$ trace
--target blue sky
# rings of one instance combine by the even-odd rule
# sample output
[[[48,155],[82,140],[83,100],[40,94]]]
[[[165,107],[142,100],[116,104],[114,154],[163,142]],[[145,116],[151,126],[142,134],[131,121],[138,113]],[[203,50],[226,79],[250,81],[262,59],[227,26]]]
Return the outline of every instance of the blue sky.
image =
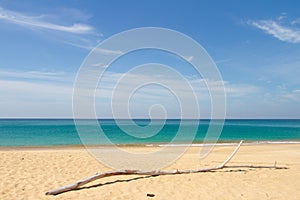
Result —
[[[162,27],[172,29],[186,34],[201,44],[216,63],[222,76],[227,94],[227,118],[300,118],[300,5],[299,1],[171,1],[60,1],[34,1],[0,0],[0,90],[1,94],[0,118],[21,117],[72,117],[72,92],[74,80],[81,64],[92,49],[100,42],[115,34],[129,29],[143,27]],[[186,63],[182,63],[179,59],[169,58],[156,52],[146,52],[135,55],[135,62],[125,61],[114,67],[106,77],[107,85],[124,71],[120,66],[129,67],[139,63],[150,61],[154,58],[175,66],[180,66],[182,73],[190,73]],[[141,97],[142,92],[136,102],[138,106],[132,110],[134,117],[147,117],[147,108],[149,102],[145,100],[147,96]],[[203,118],[209,117],[210,109],[209,100],[205,99],[199,101]],[[106,95],[102,96],[100,91],[97,100],[104,107],[108,102]],[[100,105],[99,117],[112,117],[109,110],[101,109]],[[154,98],[152,102],[173,102],[173,96],[168,99]],[[169,106],[170,118],[178,117],[178,113]],[[199,90],[199,96],[206,96],[207,92]],[[148,92],[151,96],[151,91],[159,91],[151,87]],[[201,83],[201,77],[194,81]]]

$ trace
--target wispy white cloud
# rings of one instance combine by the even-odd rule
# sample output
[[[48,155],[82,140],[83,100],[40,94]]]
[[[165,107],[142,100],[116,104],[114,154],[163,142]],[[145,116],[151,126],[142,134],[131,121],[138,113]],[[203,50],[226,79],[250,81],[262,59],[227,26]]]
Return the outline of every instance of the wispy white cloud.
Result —
[[[277,21],[281,21],[287,18],[287,14],[284,12],[282,13],[281,14],[277,19],[279,20]]]
[[[71,76],[64,72],[22,71],[16,71],[2,70],[0,73],[0,92],[3,96],[0,100],[0,117],[13,117],[46,116],[51,117],[55,116],[72,117],[71,107],[72,103],[73,80]],[[189,90],[178,78],[165,74],[129,73],[126,81],[117,82],[126,74],[116,72],[108,71],[102,78],[99,83],[99,87],[95,92],[95,97],[96,109],[100,117],[111,117],[111,100],[115,92],[118,92],[117,104],[114,109],[122,108],[128,106],[128,99],[124,97],[128,96],[128,92],[133,92],[130,101],[130,110],[133,117],[149,117],[143,113],[154,104],[161,104],[172,114],[167,117],[178,117],[177,109],[180,109],[177,99],[178,92],[185,103],[191,100]],[[229,105],[228,112],[236,115],[235,111],[249,106],[244,102],[252,102],[254,108],[256,102],[264,102],[268,103],[273,102],[280,105],[294,104],[300,101],[300,91],[298,87],[291,91],[278,89],[275,93],[272,93],[265,97],[264,94],[267,90],[254,85],[240,84],[236,84],[226,81],[217,81],[185,76],[186,80],[189,81],[198,99],[202,117],[210,117],[211,98],[206,84],[210,85],[211,92],[217,93],[223,90],[224,85]],[[153,85],[149,84],[134,91],[141,82],[148,83],[158,83]],[[174,95],[164,85],[171,86],[171,91],[173,88]],[[252,110],[246,110],[245,113],[249,113]],[[115,89],[116,85],[118,85],[118,90]],[[257,113],[262,111],[256,109]],[[96,65],[101,66],[102,62]],[[237,103],[242,101],[242,105]]]
[[[59,72],[36,71],[30,71],[4,70],[0,70],[0,78],[3,80],[12,80],[10,79],[18,80],[22,80],[27,79],[31,81],[55,81],[70,82],[73,80],[74,74],[66,73],[61,71]]]
[[[247,23],[257,28],[262,30],[266,33],[282,41],[293,43],[300,43],[300,30],[294,27],[281,25],[279,22],[272,20],[261,20],[253,21],[251,20]],[[279,19],[282,20],[282,18]]]
[[[19,12],[11,11],[0,7],[0,19],[12,23],[24,26],[30,28],[36,28],[52,30],[77,34],[90,34],[94,32],[94,28],[91,26],[86,24],[76,23],[75,23],[71,25],[63,25],[52,23],[49,22],[44,19],[43,15],[36,16],[32,16]]]
[[[298,102],[300,99],[300,90],[294,90],[290,92],[286,92],[282,94],[280,99],[286,100],[291,101],[289,100],[296,101]]]
[[[72,117],[72,86],[61,85],[54,82],[35,82],[28,80],[4,80],[0,79],[0,91],[1,95],[0,104],[0,111],[1,109],[0,117],[4,118],[11,117],[60,117]]]
[[[293,93],[300,94],[300,89],[297,89],[292,91],[295,92]]]
[[[72,117],[72,95],[74,74],[72,74],[60,71],[53,71],[51,72],[43,71],[0,70],[0,91],[1,95],[0,102],[0,111],[1,109],[0,117],[4,118],[9,117]]]
[[[68,8],[60,9],[57,13],[43,14],[30,14],[6,9],[0,6],[0,21],[16,25],[17,26],[21,26],[29,30],[38,33],[40,37],[42,32],[43,37],[62,43],[90,51],[102,40],[102,34],[97,31],[96,28],[86,23],[86,21],[92,16],[77,9]]]
[[[274,103],[278,105],[282,105],[286,103],[288,103],[291,105],[297,105],[298,107],[298,103],[300,99],[300,91],[299,89],[291,90],[284,87],[282,88],[277,88],[277,90],[272,92],[267,92],[264,96],[264,101],[267,102]]]
[[[300,18],[298,18],[294,20],[290,23],[293,25],[298,24],[300,24]]]
[[[168,111],[178,109],[178,103],[190,104],[190,110],[192,108],[194,98],[190,92],[190,88],[183,84],[182,80],[167,74],[146,74],[148,73],[138,74],[132,73],[125,75],[128,76],[128,81],[122,81],[118,82],[123,76],[124,74],[112,72],[108,72],[104,76],[99,84],[99,88],[96,92],[96,103],[99,113],[110,113],[111,105],[109,100],[117,93],[117,105],[114,105],[114,109],[121,110],[128,105],[132,106],[131,113],[134,116],[142,111],[149,109],[149,103],[159,104],[166,108]],[[212,94],[216,97],[222,94],[224,88],[229,101],[246,100],[252,99],[260,95],[263,91],[262,89],[254,85],[240,84],[234,84],[226,81],[216,80],[211,80],[200,78],[196,78],[185,76],[186,80],[190,83],[193,91],[197,98],[202,117],[209,117],[211,113],[211,102]],[[137,89],[140,82],[149,83]],[[128,99],[128,93],[132,93],[132,98]],[[177,118],[179,115],[174,114],[171,117]],[[189,118],[194,116],[183,116]],[[208,89],[207,85],[209,85],[210,92]],[[169,86],[169,89],[163,86]],[[122,117],[127,115],[123,113]],[[116,90],[116,86],[119,88]],[[147,117],[146,115],[142,117]]]
[[[99,47],[93,50],[96,52],[104,55],[118,55],[123,54],[123,52],[119,50],[115,50],[109,49],[99,48]]]
[[[170,93],[166,93],[166,89],[164,85],[174,89],[174,91],[169,91],[174,93],[179,92],[187,98],[191,97],[190,96],[190,88],[198,96],[199,100],[210,100],[210,93],[214,93],[215,95],[219,95],[225,93],[231,98],[237,98],[250,97],[254,94],[260,93],[262,91],[257,86],[245,84],[233,84],[227,81],[217,80],[211,80],[200,78],[196,78],[185,76],[186,81],[190,84],[191,88],[187,87],[187,85],[183,84],[182,80],[171,76],[167,74],[151,74],[143,73],[145,74],[131,73],[125,74],[113,72],[107,72],[101,79],[99,86],[98,97],[103,97],[107,98],[111,97],[114,92],[115,87],[118,86],[118,92],[122,93],[126,96],[128,92],[137,87],[137,83],[157,83],[155,87],[150,84],[145,91],[143,88],[143,95],[139,98],[150,99],[156,99],[159,101],[165,99],[166,95],[170,95]],[[127,81],[120,80],[125,76],[127,76]]]
[[[193,56],[184,56],[185,59],[189,62],[191,62],[193,60]]]

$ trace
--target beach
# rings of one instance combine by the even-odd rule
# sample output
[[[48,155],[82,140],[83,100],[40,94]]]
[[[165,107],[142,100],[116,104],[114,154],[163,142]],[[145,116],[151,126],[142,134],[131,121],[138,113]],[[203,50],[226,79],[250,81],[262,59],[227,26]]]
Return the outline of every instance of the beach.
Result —
[[[1,147],[0,152],[0,175],[1,179],[0,192],[0,199],[300,199],[300,144],[244,144],[233,158],[228,165],[255,165],[260,166],[264,165],[271,166],[276,162],[277,166],[287,167],[289,169],[243,168],[227,168],[214,172],[156,176],[137,176],[133,175],[123,176],[114,176],[97,180],[83,186],[78,190],[66,192],[55,196],[51,195],[45,195],[46,191],[70,184],[94,174],[112,170],[100,163],[82,147]],[[195,169],[219,165],[231,154],[235,147],[232,145],[222,146],[215,147],[211,153],[204,159],[199,159],[199,151],[201,147],[192,147],[178,160],[162,170],[174,170]],[[154,151],[158,146],[123,146],[130,151]],[[150,198],[147,194],[155,195]]]

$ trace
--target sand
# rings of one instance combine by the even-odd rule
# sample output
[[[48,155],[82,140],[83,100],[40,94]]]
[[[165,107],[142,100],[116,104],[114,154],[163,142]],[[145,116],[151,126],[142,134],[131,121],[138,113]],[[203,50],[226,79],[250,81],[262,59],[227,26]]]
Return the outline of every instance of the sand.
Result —
[[[83,149],[79,147],[47,148],[0,148],[0,199],[47,199],[51,200],[62,199],[181,199],[300,199],[300,144],[261,144],[259,145],[244,145],[228,165],[252,164],[257,165],[273,165],[276,160],[278,166],[289,167],[285,170],[236,168],[232,169],[224,169],[220,171],[203,173],[178,175],[170,175],[154,177],[128,176],[118,176],[101,179],[90,183],[81,189],[54,196],[47,196],[43,193],[49,190],[66,185],[99,172],[111,171],[110,169],[101,164]],[[218,146],[203,160],[199,160],[199,147],[192,147],[178,160],[165,169],[194,169],[217,165],[225,160],[234,148],[233,146]],[[159,147],[123,147],[135,151],[154,150]],[[154,197],[147,197],[147,194],[154,194]]]

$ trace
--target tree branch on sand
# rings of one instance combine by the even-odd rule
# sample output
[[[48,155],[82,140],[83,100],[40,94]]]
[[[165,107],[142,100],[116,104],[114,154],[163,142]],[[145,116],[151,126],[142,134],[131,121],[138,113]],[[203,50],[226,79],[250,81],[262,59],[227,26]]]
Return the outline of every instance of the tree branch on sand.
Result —
[[[213,167],[197,169],[198,170],[156,170],[152,171],[132,170],[124,170],[108,172],[103,173],[99,174],[96,174],[87,178],[80,180],[72,184],[56,189],[48,191],[44,194],[49,195],[55,195],[76,189],[86,184],[96,180],[102,178],[113,176],[124,175],[146,175],[155,176],[166,175],[185,174],[198,173],[203,172],[207,172],[219,170],[225,168],[262,168],[283,169],[288,169],[285,167],[280,167],[276,166],[276,161],[273,166],[262,166],[246,165],[242,165],[226,166],[227,164],[233,157],[236,154],[243,142],[242,140],[229,157],[221,164],[217,166]]]

